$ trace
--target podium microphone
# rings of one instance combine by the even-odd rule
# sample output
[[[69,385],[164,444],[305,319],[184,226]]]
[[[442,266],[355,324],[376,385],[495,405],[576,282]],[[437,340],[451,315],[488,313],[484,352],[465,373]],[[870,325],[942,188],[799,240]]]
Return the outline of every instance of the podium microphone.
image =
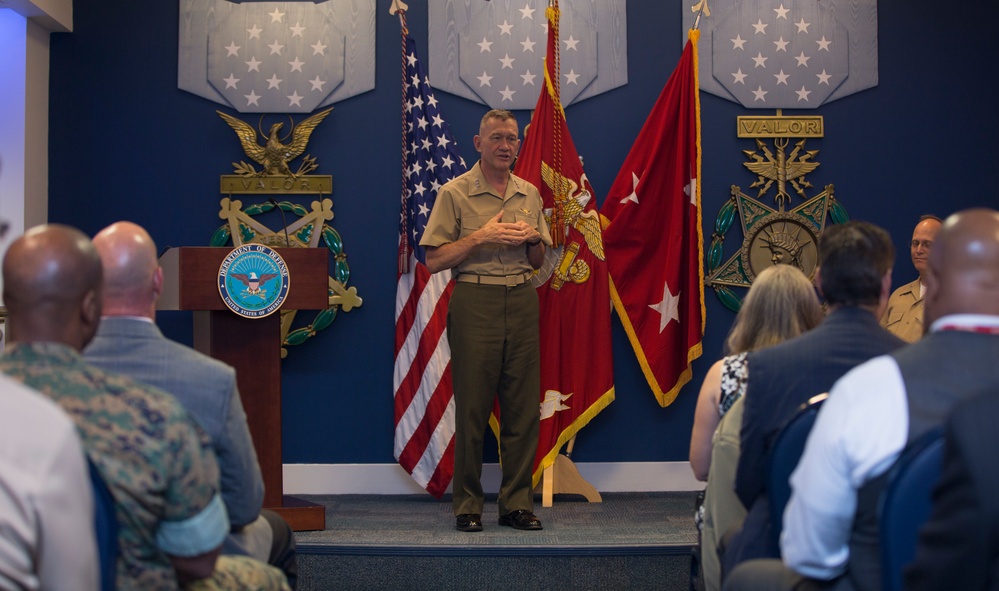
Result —
[[[279,206],[277,201],[273,197],[269,197],[267,201],[280,211],[282,218],[282,222],[284,225],[284,232],[286,239],[286,246],[290,248],[290,240],[288,232],[285,214],[283,209]]]

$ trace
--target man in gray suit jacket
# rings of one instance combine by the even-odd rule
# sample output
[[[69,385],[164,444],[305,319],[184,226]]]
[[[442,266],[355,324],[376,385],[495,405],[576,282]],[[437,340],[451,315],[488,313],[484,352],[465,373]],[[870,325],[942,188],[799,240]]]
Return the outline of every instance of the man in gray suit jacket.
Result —
[[[293,534],[287,523],[275,512],[262,509],[264,484],[237,387],[235,370],[231,366],[164,337],[155,324],[156,302],[163,289],[163,273],[158,263],[155,243],[143,228],[131,222],[118,222],[102,230],[93,239],[104,268],[103,314],[97,334],[84,351],[86,361],[106,370],[121,373],[174,395],[210,437],[220,467],[222,495],[233,530],[223,546],[223,553],[248,555],[273,565],[284,571],[293,590],[297,581],[297,564]]]

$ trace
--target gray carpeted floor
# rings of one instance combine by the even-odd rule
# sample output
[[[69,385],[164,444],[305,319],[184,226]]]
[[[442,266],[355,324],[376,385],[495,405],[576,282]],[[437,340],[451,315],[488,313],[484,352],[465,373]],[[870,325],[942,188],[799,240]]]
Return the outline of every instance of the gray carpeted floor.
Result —
[[[603,503],[588,503],[581,496],[557,495],[552,507],[542,508],[539,496],[534,511],[544,524],[544,531],[526,532],[499,526],[495,497],[487,498],[483,518],[484,532],[466,533],[456,531],[449,496],[439,501],[428,495],[297,495],[303,499],[326,506],[326,531],[296,533],[296,542],[305,551],[312,547],[359,547],[382,548],[384,553],[399,552],[402,548],[448,554],[468,548],[491,546],[494,550],[532,548],[532,552],[553,553],[559,549],[588,547],[596,551],[614,553],[622,549],[677,549],[688,550],[697,540],[693,519],[695,493],[609,493],[603,495]]]
[[[534,510],[545,526],[542,532],[525,532],[499,526],[494,497],[488,498],[483,518],[486,531],[473,533],[456,532],[449,497],[439,501],[427,495],[302,495],[298,497],[326,506],[326,531],[296,533],[301,573],[298,591],[341,589],[455,590],[460,589],[544,589],[549,590],[622,589],[686,591],[689,583],[690,551],[698,539],[693,522],[695,493],[604,493],[602,503],[588,503],[581,496],[557,495],[551,508],[542,508],[539,495]]]

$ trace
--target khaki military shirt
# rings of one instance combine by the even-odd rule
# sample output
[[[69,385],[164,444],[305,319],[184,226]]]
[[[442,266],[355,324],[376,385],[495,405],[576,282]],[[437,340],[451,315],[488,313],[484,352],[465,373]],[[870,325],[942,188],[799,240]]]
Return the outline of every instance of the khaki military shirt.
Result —
[[[890,332],[909,343],[913,343],[919,340],[923,334],[923,299],[921,295],[920,281],[918,279],[897,289],[890,297],[886,308],[880,321],[881,326],[886,328]]]
[[[440,189],[421,242],[422,246],[435,247],[454,242],[469,235],[481,227],[503,210],[503,222],[524,221],[538,231],[546,246],[553,244],[543,213],[543,203],[537,188],[525,180],[512,174],[504,196],[500,196],[488,182],[481,170],[481,165],[478,161],[470,170],[447,183]],[[487,244],[477,249],[453,270],[458,274],[467,273],[481,275],[501,276],[521,274],[533,270],[527,256],[527,247],[523,245],[514,246]]]

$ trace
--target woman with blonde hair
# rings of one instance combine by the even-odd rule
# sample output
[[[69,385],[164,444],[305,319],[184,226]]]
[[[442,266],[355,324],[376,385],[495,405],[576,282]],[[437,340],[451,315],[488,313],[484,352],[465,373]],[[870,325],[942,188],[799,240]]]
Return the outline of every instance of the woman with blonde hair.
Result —
[[[822,321],[823,313],[813,285],[800,269],[790,265],[780,264],[766,269],[757,276],[746,297],[726,340],[725,349],[728,355],[714,364],[708,371],[701,388],[696,407],[689,454],[690,462],[696,478],[708,482],[702,507],[703,517],[701,536],[701,566],[706,590],[711,591],[720,588],[720,568],[716,543],[729,527],[740,522],[746,513],[734,492],[734,483],[739,451],[739,435],[742,419],[742,396],[745,392],[748,369],[746,361],[750,352],[772,346],[797,336],[815,327]]]

